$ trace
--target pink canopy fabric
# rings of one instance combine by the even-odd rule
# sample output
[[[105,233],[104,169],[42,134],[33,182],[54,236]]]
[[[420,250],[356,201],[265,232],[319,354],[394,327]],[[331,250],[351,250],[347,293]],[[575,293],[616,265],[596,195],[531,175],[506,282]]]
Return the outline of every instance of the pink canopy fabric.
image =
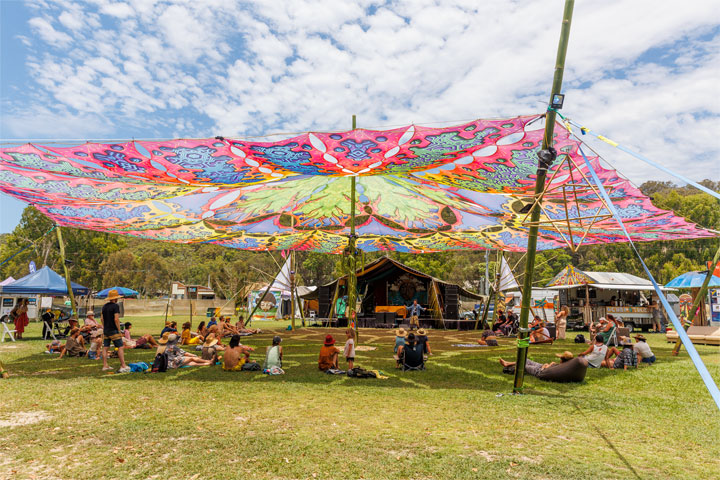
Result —
[[[366,251],[391,250],[409,252],[496,249],[524,252],[527,245],[527,204],[532,203],[537,157],[543,134],[536,115],[505,119],[479,120],[453,127],[437,128],[411,126],[382,131],[360,129],[344,132],[308,133],[274,142],[222,138],[157,141],[132,141],[108,144],[90,143],[72,147],[42,146],[28,144],[0,149],[0,190],[34,205],[60,225],[160,240],[187,243],[204,242],[247,250],[294,250],[340,253],[347,244],[349,233],[351,176],[355,176],[358,247]],[[575,141],[560,123],[556,126],[555,147],[560,155],[549,172],[537,249],[546,250],[582,243],[588,245],[625,241],[624,235],[590,185]],[[634,241],[704,238],[714,235],[679,217],[654,207],[649,199],[616,172],[603,168],[595,157],[591,163],[616,203]]]

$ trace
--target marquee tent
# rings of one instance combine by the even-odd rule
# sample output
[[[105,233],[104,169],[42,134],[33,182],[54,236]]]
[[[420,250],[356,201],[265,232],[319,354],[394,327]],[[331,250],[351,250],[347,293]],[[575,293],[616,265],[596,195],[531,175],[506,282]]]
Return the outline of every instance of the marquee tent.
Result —
[[[60,225],[182,243],[201,242],[248,250],[292,250],[341,253],[348,243],[351,178],[356,177],[357,247],[365,251],[392,250],[410,252],[493,249],[520,251],[526,250],[538,152],[542,144],[541,114],[504,119],[478,120],[453,127],[431,128],[414,125],[382,131],[359,129],[343,132],[308,133],[273,142],[229,138],[89,143],[73,147],[22,145],[0,149],[0,190],[35,206]],[[578,150],[578,143],[560,123],[556,125],[554,143],[559,155],[548,174],[539,227],[538,250],[628,241],[588,178],[588,171]],[[653,207],[651,200],[615,171],[603,168],[596,157],[590,162],[611,196],[634,241],[689,239],[715,235],[670,212]]]
[[[47,266],[45,266],[33,273],[21,278],[10,284],[0,287],[0,293],[9,294],[44,295],[53,296],[62,296],[67,295],[67,287],[66,280]],[[88,288],[71,281],[72,291],[77,295],[86,295],[90,292]]]

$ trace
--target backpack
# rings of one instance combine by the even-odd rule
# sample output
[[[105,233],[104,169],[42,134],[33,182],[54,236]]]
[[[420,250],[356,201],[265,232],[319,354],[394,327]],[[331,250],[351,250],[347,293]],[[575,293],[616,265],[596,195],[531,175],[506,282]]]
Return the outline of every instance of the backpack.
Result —
[[[586,343],[584,335],[580,334],[579,334],[575,337],[574,342],[577,343],[582,343],[582,344]]]
[[[242,365],[241,370],[243,371],[260,371],[261,367],[259,363],[255,362],[248,362]]]
[[[158,372],[166,372],[168,368],[168,359],[167,354],[163,352],[164,353],[158,353],[152,363],[152,368],[151,370],[153,373]]]

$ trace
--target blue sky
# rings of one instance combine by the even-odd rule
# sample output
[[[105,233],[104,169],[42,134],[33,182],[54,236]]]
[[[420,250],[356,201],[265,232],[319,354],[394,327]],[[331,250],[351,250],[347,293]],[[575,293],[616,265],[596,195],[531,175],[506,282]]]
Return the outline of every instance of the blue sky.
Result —
[[[477,2],[468,0],[379,2],[370,0],[267,2],[200,1],[20,0],[0,2],[0,137],[4,140],[201,137],[349,128],[353,112],[363,127],[457,122],[480,117],[512,116],[540,112],[548,98],[563,2],[550,0]],[[696,180],[720,177],[720,139],[717,127],[720,116],[720,11],[714,1],[696,0],[678,8],[673,2],[608,0],[576,2],[565,76],[565,114]],[[649,179],[669,179],[611,148],[594,144],[611,164],[637,184]],[[0,232],[12,231],[24,205],[0,193]]]

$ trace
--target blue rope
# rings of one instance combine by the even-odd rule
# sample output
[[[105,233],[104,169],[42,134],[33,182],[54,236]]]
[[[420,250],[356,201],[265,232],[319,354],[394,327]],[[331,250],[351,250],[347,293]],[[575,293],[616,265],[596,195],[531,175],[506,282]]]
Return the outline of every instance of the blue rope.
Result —
[[[716,385],[694,346],[690,340],[680,321],[676,316],[663,293],[636,248],[623,222],[605,189],[591,165],[591,164],[581,147],[578,148],[592,177],[609,209],[627,237],[645,272],[648,276],[661,302],[689,355],[694,365],[705,384],[709,392],[719,409],[720,409],[720,391]]]
[[[624,152],[664,172],[669,174],[702,191],[711,195],[720,200],[720,193],[714,191],[697,183],[692,180],[661,165],[638,153],[636,153],[629,149],[587,128],[582,126],[571,120],[567,119],[566,121],[579,129],[583,135],[590,134],[595,137],[602,140]]]

